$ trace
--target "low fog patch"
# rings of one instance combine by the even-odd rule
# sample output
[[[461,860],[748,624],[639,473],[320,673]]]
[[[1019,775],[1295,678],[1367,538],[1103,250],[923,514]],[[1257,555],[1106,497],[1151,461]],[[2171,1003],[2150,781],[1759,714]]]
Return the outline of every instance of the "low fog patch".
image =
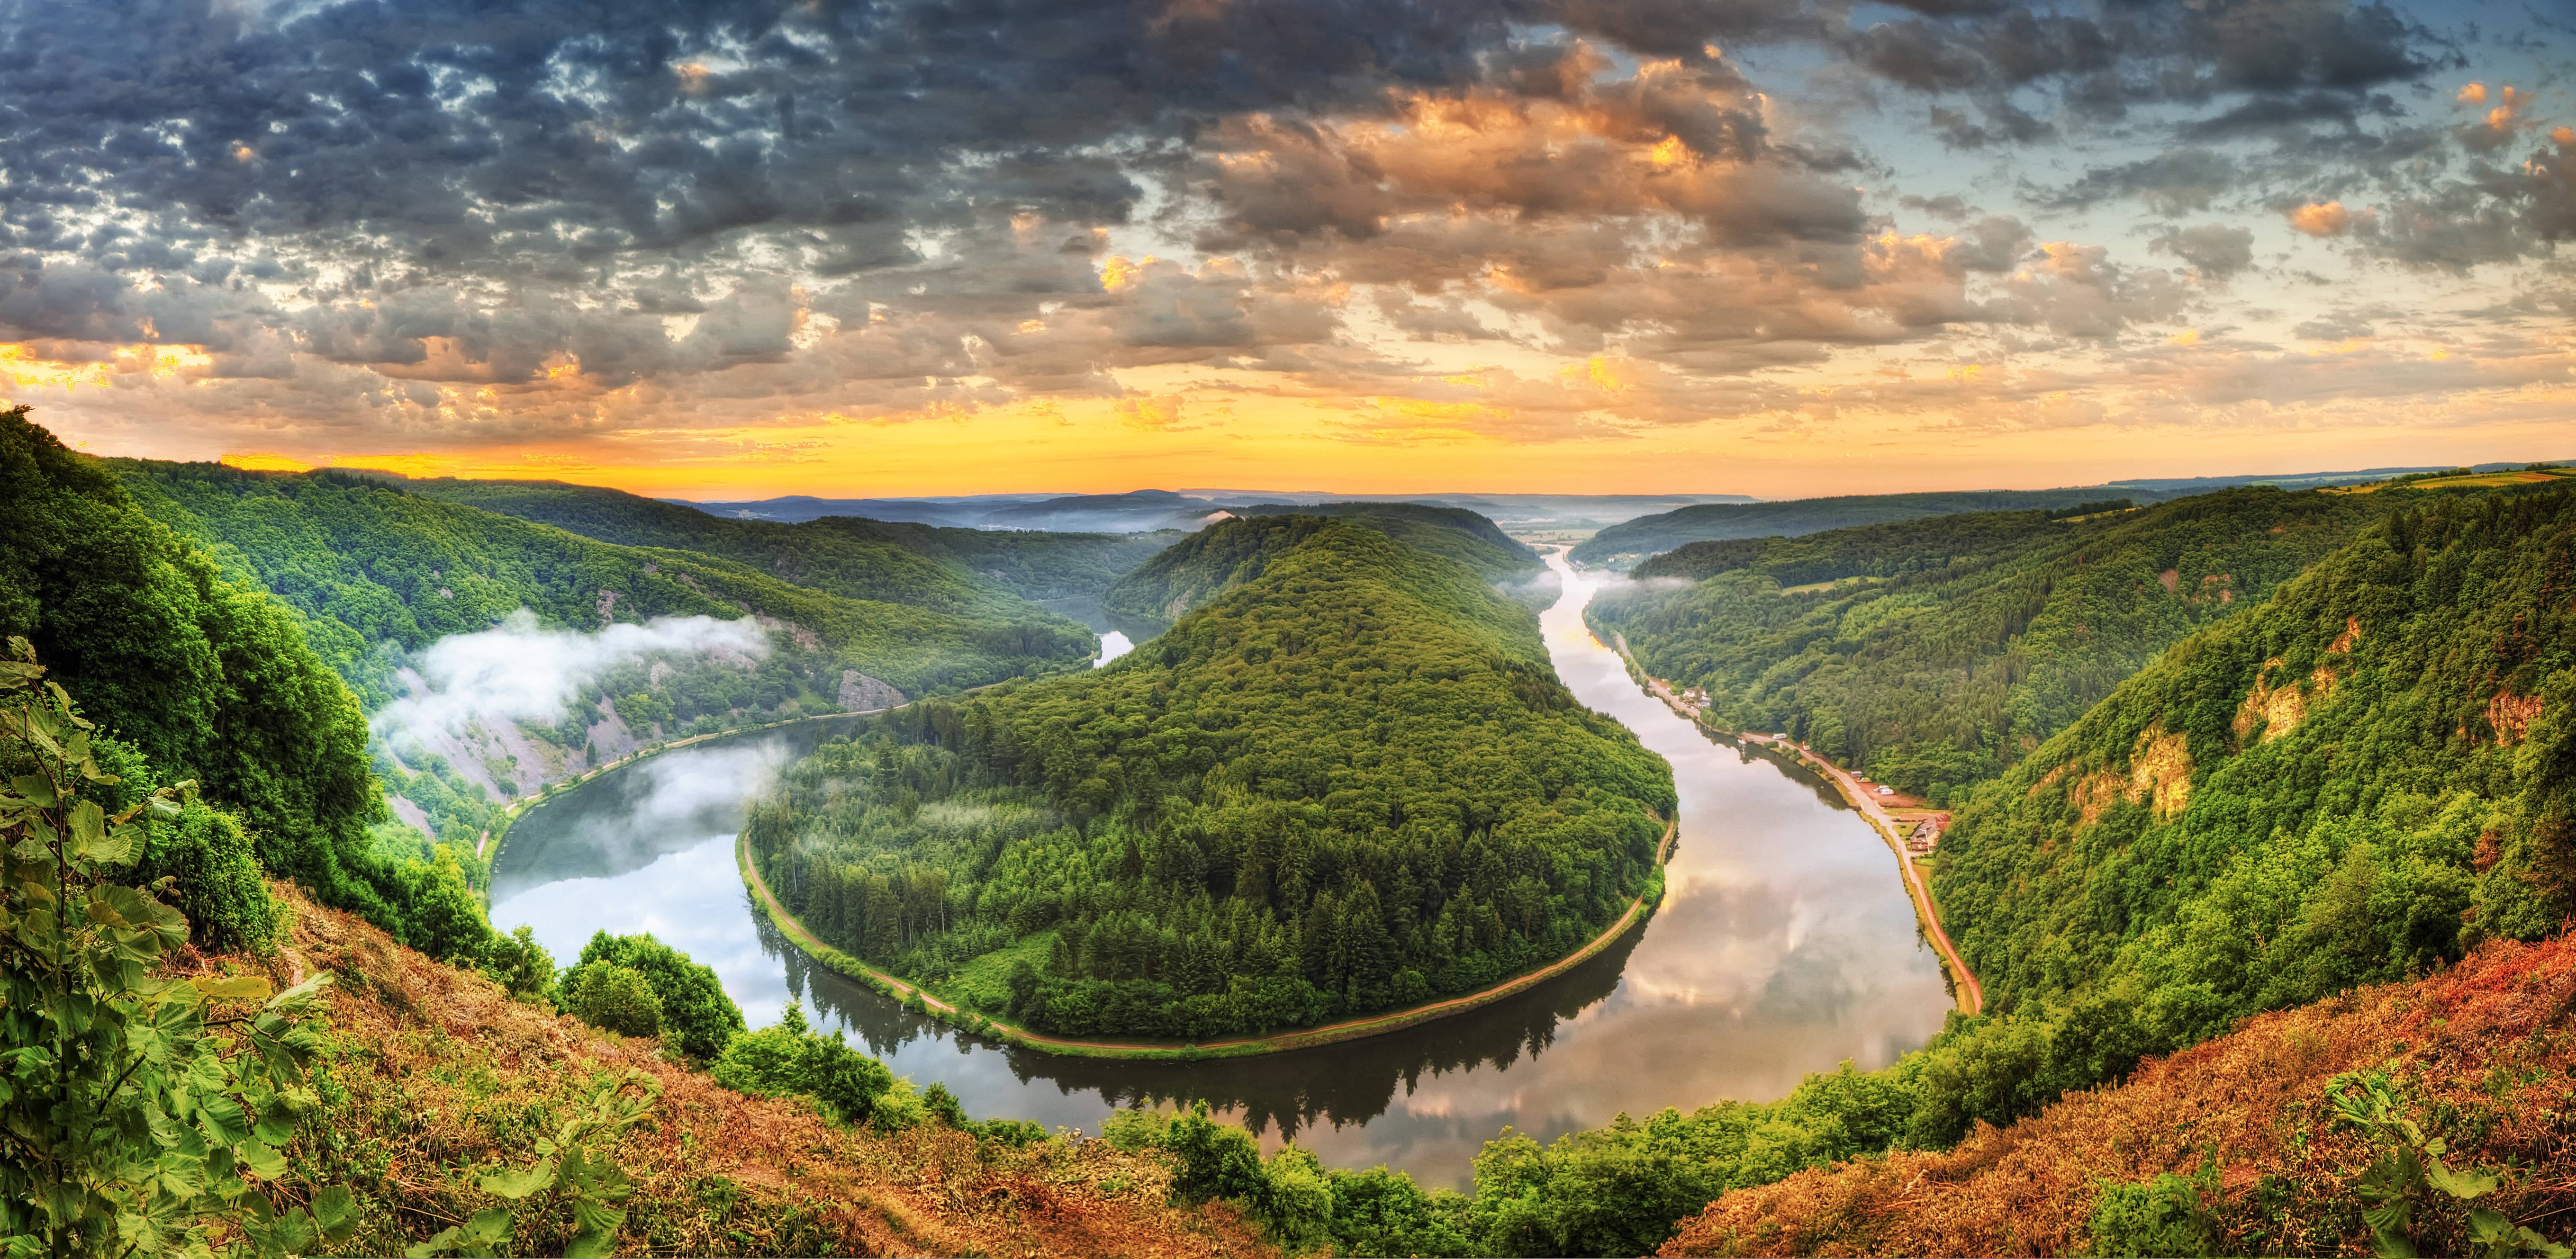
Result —
[[[769,655],[768,633],[750,617],[726,621],[703,615],[655,618],[643,624],[614,624],[593,632],[546,629],[523,607],[493,629],[444,637],[413,656],[411,665],[420,682],[379,712],[371,723],[375,734],[397,744],[406,738],[426,746],[462,739],[479,726],[486,731],[525,721],[551,725],[563,721],[570,701],[610,670],[655,657],[706,656],[747,666]]]

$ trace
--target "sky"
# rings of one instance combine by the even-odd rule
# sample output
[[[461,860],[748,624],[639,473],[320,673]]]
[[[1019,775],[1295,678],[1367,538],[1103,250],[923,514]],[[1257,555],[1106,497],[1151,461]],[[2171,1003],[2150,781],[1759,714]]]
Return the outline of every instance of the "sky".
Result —
[[[82,450],[108,455],[572,480],[668,496],[883,495],[1211,486],[1386,493],[1466,491],[1804,494],[2098,483],[2107,479],[2576,457],[2576,13],[2561,0],[2118,0],[1799,3],[1794,0],[801,0],[773,3],[234,0],[0,4],[0,394]]]

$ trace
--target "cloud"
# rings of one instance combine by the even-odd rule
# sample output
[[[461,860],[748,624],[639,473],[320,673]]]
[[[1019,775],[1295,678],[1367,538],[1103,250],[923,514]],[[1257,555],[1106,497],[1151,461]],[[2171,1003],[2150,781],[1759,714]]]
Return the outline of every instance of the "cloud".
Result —
[[[2206,147],[2185,147],[2121,165],[2095,168],[2053,196],[2053,204],[2072,207],[2086,206],[2116,197],[2136,197],[2159,215],[2171,216],[2207,209],[2236,183],[2238,174],[2235,162],[2225,154]]]
[[[746,664],[765,657],[770,649],[765,631],[750,617],[728,622],[705,616],[655,618],[643,624],[618,623],[590,633],[541,628],[533,615],[522,608],[494,629],[442,638],[415,654],[410,665],[421,681],[371,719],[376,734],[400,748],[408,741],[431,743],[458,740],[478,725],[491,729],[518,722],[553,723],[563,720],[569,703],[581,690],[616,668],[656,659],[697,656]]]
[[[2209,223],[2167,232],[2150,242],[2150,249],[2180,258],[2202,275],[2212,279],[2225,280],[2253,265],[2253,232],[2248,228]]]
[[[20,4],[0,32],[13,72],[0,93],[0,372],[101,439],[139,450],[448,451],[503,442],[744,459],[766,425],[894,424],[1060,400],[1155,435],[1198,426],[1223,393],[1325,400],[1361,431],[1619,436],[1792,406],[1828,376],[1879,373],[1901,357],[2059,352],[2231,301],[2276,336],[2318,314],[2309,296],[2256,291],[2253,229],[2225,216],[2279,212],[2350,257],[2436,274],[2538,264],[2576,230],[2566,142],[2537,139],[2547,106],[2496,68],[2462,91],[2464,46],[2400,9],[2348,0],[1803,3],[1798,0],[1288,0],[817,4],[800,0],[500,9],[463,0],[266,5],[200,0],[109,0],[86,22]],[[1154,400],[1187,396],[1189,422],[1155,420]]]
[[[2339,201],[2325,201],[2295,206],[2287,211],[2288,224],[2298,232],[2315,237],[2325,238],[2343,235],[2353,227],[2356,216]]]

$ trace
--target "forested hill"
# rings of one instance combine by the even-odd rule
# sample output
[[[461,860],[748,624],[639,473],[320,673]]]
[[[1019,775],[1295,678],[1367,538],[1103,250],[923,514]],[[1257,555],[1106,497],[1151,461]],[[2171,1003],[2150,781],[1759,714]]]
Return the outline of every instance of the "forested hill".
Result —
[[[1569,557],[1580,564],[1625,570],[1647,558],[1694,542],[1795,535],[1966,512],[2063,510],[2120,499],[2143,503],[2173,496],[2169,493],[2114,486],[2096,486],[2032,491],[1970,491],[1834,497],[1741,504],[1701,504],[1610,525],[1572,549]]]
[[[2284,587],[2269,604],[2185,640],[1972,801],[1943,840],[1933,883],[1951,932],[1997,1011],[2076,1005],[2094,1040],[2148,1054],[2203,1037],[2246,1011],[2307,1001],[2354,984],[2396,979],[2451,960],[2481,935],[2535,938],[2559,927],[2576,903],[2576,490],[2417,500]]]
[[[1352,503],[1313,507],[1248,508],[1244,519],[1207,528],[1164,550],[1113,584],[1100,602],[1104,610],[1139,640],[1158,634],[1184,612],[1261,575],[1271,557],[1308,539],[1325,518],[1339,518],[1374,529],[1411,549],[1455,560],[1492,584],[1527,592],[1547,572],[1534,551],[1503,534],[1492,522],[1470,511],[1410,504]]]
[[[355,699],[305,644],[293,615],[245,582],[234,582],[199,548],[136,510],[100,462],[73,452],[17,408],[0,410],[0,549],[0,636],[23,636],[101,729],[104,760],[148,797],[147,764],[174,780],[203,782],[206,799],[240,814],[240,822],[200,808],[180,825],[158,828],[143,873],[184,876],[179,898],[202,943],[259,940],[273,920],[262,871],[297,879],[326,899],[399,925],[385,901],[393,878],[368,860],[368,824],[385,814],[366,758],[366,727]]]
[[[1552,675],[1532,615],[1459,563],[1408,548],[1371,529],[1307,516],[1222,523],[1194,539],[1211,564],[1231,554],[1241,579],[1118,663],[1088,675],[1042,680],[899,711],[792,768],[779,795],[755,808],[745,836],[772,887],[805,924],[837,947],[925,982],[962,1005],[1059,1033],[1193,1037],[1297,1025],[1468,990],[1564,955],[1614,920],[1646,886],[1673,794],[1668,769],[1619,725],[1580,706]]]
[[[1038,609],[975,589],[933,562],[888,548],[883,599],[856,599],[804,587],[727,560],[678,550],[624,546],[422,495],[362,474],[248,472],[217,465],[111,459],[108,463],[143,510],[200,542],[316,620],[315,645],[373,702],[386,696],[387,674],[371,654],[381,643],[416,650],[446,635],[488,629],[522,606],[552,624],[583,629],[662,616],[771,617],[816,639],[841,663],[911,693],[961,688],[1080,660],[1092,645],[1086,630]]]
[[[1418,503],[1365,501],[1313,504],[1261,504],[1233,510],[1240,516],[1308,515],[1365,524],[1413,548],[1457,560],[1494,583],[1526,583],[1547,570],[1538,553],[1507,534],[1490,519],[1469,509]]]
[[[303,613],[305,636],[379,718],[378,764],[399,818],[427,836],[474,850],[499,804],[657,741],[813,712],[876,706],[901,698],[1079,666],[1097,642],[1088,629],[1003,593],[976,590],[942,563],[883,547],[888,592],[926,603],[853,599],[793,584],[734,561],[681,550],[624,546],[406,491],[379,478],[339,473],[252,473],[216,465],[107,460],[139,509],[202,544],[218,562]],[[483,694],[475,678],[514,667],[563,694]],[[452,654],[454,691],[432,662]],[[840,572],[845,588],[861,588],[857,571]],[[760,629],[724,627],[749,615]]]
[[[1650,674],[1709,690],[1711,719],[1731,729],[1785,730],[1834,760],[1942,802],[2013,764],[2178,640],[2259,600],[2397,505],[2386,496],[2245,488],[2128,510],[2051,520],[2046,512],[1960,514],[1782,538],[1692,544],[1640,566],[1641,586],[1605,591],[1587,611],[1596,629],[1621,634]],[[1704,577],[1677,589],[1669,581]]]
[[[1017,600],[1046,601],[1096,598],[1110,583],[1183,535],[1177,533],[1087,534],[957,528],[836,516],[795,523],[723,518],[698,509],[603,488],[544,482],[423,479],[403,483],[414,493],[549,525],[601,541],[634,546],[677,548],[738,561],[790,582],[846,597],[1026,616]]]
[[[263,944],[279,927],[265,877],[295,879],[328,903],[357,910],[419,947],[445,954],[478,948],[489,931],[451,864],[400,860],[379,852],[370,829],[386,812],[369,764],[368,731],[358,700],[308,645],[298,615],[230,574],[202,547],[137,510],[116,477],[99,461],[72,452],[18,408],[0,416],[0,637],[23,634],[49,672],[100,728],[96,754],[119,780],[109,807],[136,804],[162,784],[195,779],[203,791],[174,821],[154,823],[139,869],[141,879],[175,878],[172,902],[186,915],[195,941],[210,948]]]

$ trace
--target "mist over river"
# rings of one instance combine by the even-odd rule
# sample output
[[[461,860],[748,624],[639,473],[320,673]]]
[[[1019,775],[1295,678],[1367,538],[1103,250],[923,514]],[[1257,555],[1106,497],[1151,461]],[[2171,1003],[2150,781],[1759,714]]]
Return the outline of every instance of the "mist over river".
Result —
[[[1808,1072],[1881,1066],[1931,1037],[1951,1005],[1934,954],[1922,942],[1890,849],[1819,778],[1711,739],[1639,689],[1580,619],[1594,584],[1553,556],[1565,594],[1541,619],[1557,671],[1582,702],[1621,721],[1672,763],[1682,807],[1663,903],[1644,927],[1570,972],[1497,1004],[1393,1034],[1291,1053],[1189,1064],[1060,1058],[988,1042],[928,1019],[806,962],[755,910],[736,868],[732,844],[746,803],[791,759],[850,723],[830,720],[714,741],[647,759],[560,795],[520,819],[494,872],[492,922],[504,931],[525,923],[567,965],[594,931],[651,932],[715,970],[754,1027],[769,1025],[796,1001],[821,1028],[840,1028],[918,1086],[944,1081],[976,1117],[1008,1116],[1094,1131],[1111,1108],[1131,1102],[1204,1099],[1277,1145],[1288,1134],[1338,1167],[1389,1163],[1427,1184],[1468,1188],[1475,1152],[1507,1125],[1545,1140],[1613,1118],[1732,1099],[1775,1100]]]

